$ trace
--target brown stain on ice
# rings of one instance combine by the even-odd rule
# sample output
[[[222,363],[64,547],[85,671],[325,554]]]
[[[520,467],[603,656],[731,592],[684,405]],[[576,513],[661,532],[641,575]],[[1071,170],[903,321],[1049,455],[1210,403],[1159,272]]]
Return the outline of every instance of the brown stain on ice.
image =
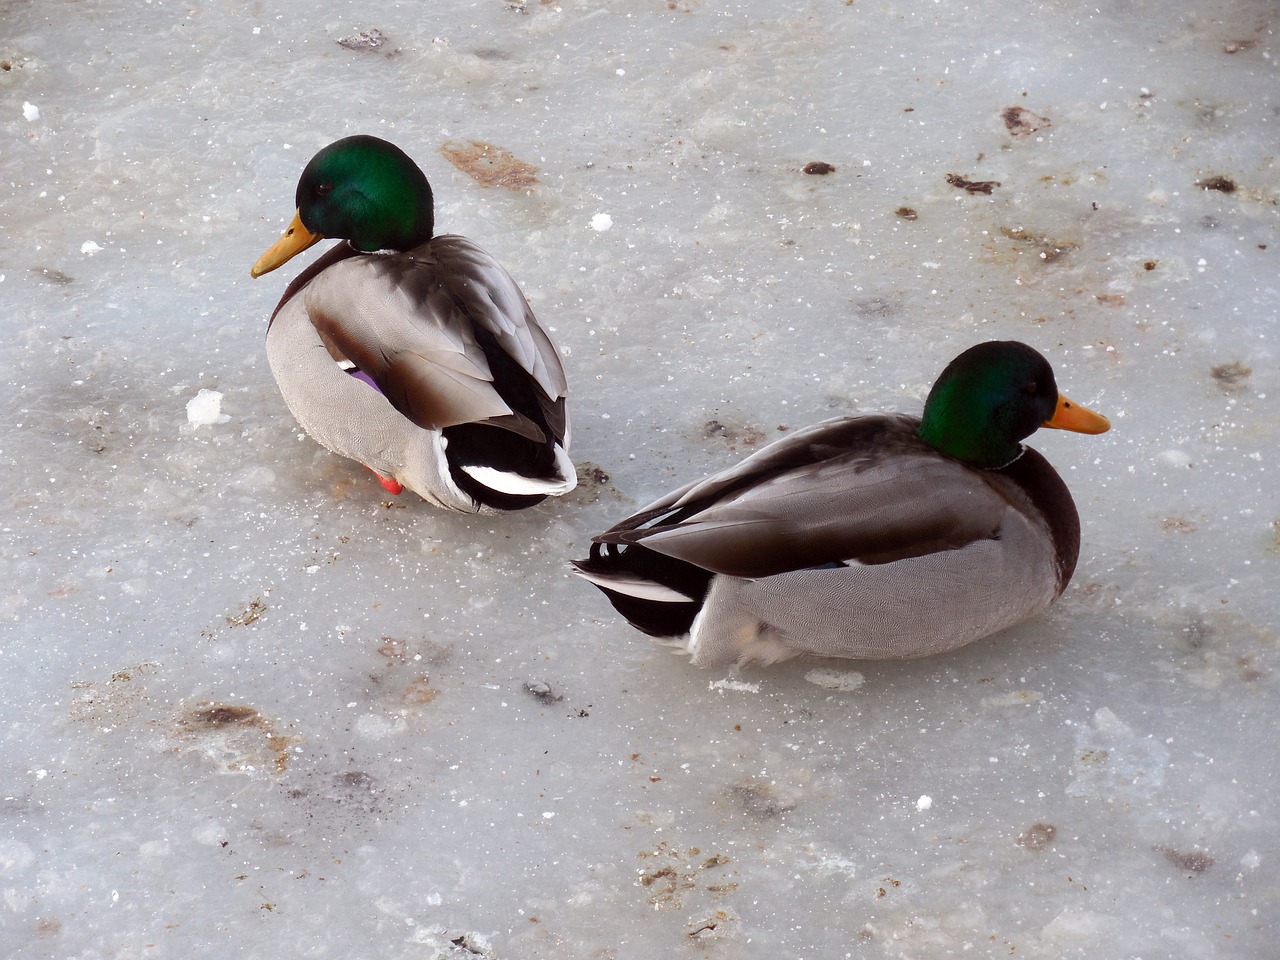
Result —
[[[1197,528],[1196,522],[1190,518],[1183,516],[1170,516],[1162,518],[1161,523],[1162,530],[1166,533],[1188,534],[1196,532]]]
[[[652,889],[647,901],[654,904],[669,903],[675,899],[678,891],[684,889],[692,888],[694,884],[686,878],[682,878],[678,872],[671,866],[664,866],[653,871],[641,874],[639,882],[647,889]]]
[[[255,709],[245,706],[218,704],[192,712],[190,721],[213,728],[218,728],[241,724],[253,724],[261,718]]]
[[[1257,40],[1252,38],[1246,38],[1244,39],[1232,39],[1224,40],[1221,45],[1221,49],[1225,54],[1232,55],[1249,50],[1257,45]]]
[[[388,636],[381,637],[382,646],[378,647],[377,652],[382,656],[398,664],[407,664],[409,660],[406,641]]]
[[[1221,392],[1229,394],[1239,393],[1246,390],[1252,373],[1252,368],[1240,361],[1233,362],[1216,365],[1210,368],[1210,375]]]
[[[702,429],[704,437],[719,439],[732,451],[737,452],[740,448],[753,449],[762,442],[766,435],[765,431],[757,426],[749,424],[727,424],[716,418],[705,422]]]
[[[972,195],[976,194],[991,195],[994,189],[1001,186],[1001,182],[992,180],[975,180],[966,175],[954,173],[946,173],[945,178],[947,183]]]
[[[1052,125],[1049,118],[1039,115],[1024,107],[1018,106],[1011,106],[1004,109],[1001,113],[1001,117],[1009,134],[1015,137],[1031,135]]]
[[[420,716],[418,708],[428,706],[437,700],[442,692],[424,667],[441,665],[449,661],[450,648],[425,637],[394,637],[384,635],[378,639],[377,654],[386,659],[367,675],[370,683],[379,690],[379,701],[391,715],[403,717]],[[401,672],[403,667],[417,667],[410,673]]]
[[[876,898],[882,898],[888,895],[890,889],[895,889],[901,887],[901,881],[891,877],[884,877],[881,881],[882,885],[877,887],[875,893]]]
[[[1251,684],[1269,677],[1271,672],[1267,664],[1272,652],[1280,645],[1280,633],[1268,625],[1259,624],[1236,614],[1219,610],[1191,616],[1180,622],[1171,648],[1180,655],[1190,676],[1206,687],[1216,687],[1233,675],[1242,683]]]
[[[701,848],[693,847],[682,850],[662,840],[653,851],[641,851],[637,856],[643,860],[659,859],[659,864],[641,873],[637,882],[648,891],[646,902],[659,909],[668,908],[680,909],[683,905],[683,894],[698,889],[717,896],[723,896],[737,889],[738,884],[719,875],[718,870],[730,863],[730,858],[721,854],[705,855]]]
[[[37,927],[37,935],[40,939],[44,940],[56,938],[62,933],[63,927],[62,921],[56,917],[43,917],[38,920]]]
[[[1232,178],[1221,175],[1212,175],[1195,182],[1195,186],[1203,190],[1220,192],[1230,194],[1236,192],[1237,188],[1237,184]]]
[[[382,50],[389,43],[389,38],[382,30],[375,28],[361,30],[349,35],[337,38],[336,43],[345,49],[360,53],[376,52],[381,51],[383,56],[393,58],[399,55],[399,49],[392,49]]]
[[[1078,248],[1079,244],[1073,241],[1055,238],[1020,228],[1001,227],[999,231],[1003,236],[1013,241],[1018,245],[1017,252],[1032,252],[1040,262],[1046,264],[1054,263],[1070,252]]]
[[[1231,176],[1214,173],[1205,176],[1194,182],[1195,187],[1205,191],[1217,192],[1233,198],[1243,203],[1273,206],[1280,204],[1280,197],[1271,186],[1252,186],[1243,183]],[[1215,218],[1207,217],[1201,222],[1208,227],[1214,227],[1219,225]]]
[[[68,285],[75,282],[75,278],[56,268],[45,266],[38,266],[29,268],[29,272],[41,279],[49,283],[57,285]]]
[[[1041,822],[1037,822],[1026,828],[1017,839],[1018,845],[1033,851],[1041,851],[1053,843],[1056,837],[1057,829],[1055,825]]]
[[[574,464],[579,480],[577,487],[565,498],[566,502],[581,505],[598,501],[607,494],[614,500],[621,500],[626,498],[612,481],[612,476],[596,462],[584,460]]]
[[[551,706],[564,700],[564,695],[560,693],[548,682],[541,680],[536,681],[531,680],[524,683],[523,689],[532,699],[545,706]]]
[[[691,922],[687,925],[689,929],[687,936],[692,939],[703,939],[708,937],[733,919],[730,913],[724,910],[717,910],[706,919],[700,922]]]
[[[106,683],[91,681],[72,682],[72,688],[76,693],[70,708],[70,720],[75,723],[87,724],[102,729],[110,729],[135,721],[149,706],[150,700],[142,685],[143,679],[155,671],[157,664],[144,662],[116,671]]]
[[[226,615],[226,622],[232,626],[247,626],[257,621],[268,608],[260,597],[256,597],[239,613]]]
[[[1196,876],[1207,872],[1214,864],[1214,859],[1207,851],[1199,850],[1183,851],[1162,845],[1156,845],[1152,848],[1162,854],[1167,861],[1179,870],[1184,872],[1191,876]]]
[[[533,164],[520,160],[503,147],[476,140],[459,141],[449,140],[440,147],[441,154],[453,165],[484,186],[495,186],[514,191],[526,190],[537,184],[537,169]]]
[[[401,702],[405,707],[424,706],[435,701],[439,695],[440,691],[432,686],[429,675],[422,674],[410,681],[401,695]]]
[[[759,820],[771,820],[782,816],[796,808],[797,804],[795,796],[770,782],[752,778],[729,787],[726,792],[741,808],[748,815]]]
[[[280,733],[272,722],[254,707],[248,705],[204,702],[178,716],[176,727],[179,740],[208,751],[216,747],[221,755],[232,754],[222,762],[228,771],[237,772],[260,766],[269,766],[278,775],[286,771],[289,759],[288,748],[299,739]]]
[[[75,694],[69,710],[69,722],[108,733],[119,728],[146,729],[176,752],[203,755],[224,772],[243,772],[269,768],[279,775],[287,769],[290,747],[301,738],[281,733],[276,723],[248,704],[204,701],[182,710],[175,716],[148,687],[164,680],[158,674],[158,664],[143,662],[117,670],[105,681],[79,681],[71,684]]]

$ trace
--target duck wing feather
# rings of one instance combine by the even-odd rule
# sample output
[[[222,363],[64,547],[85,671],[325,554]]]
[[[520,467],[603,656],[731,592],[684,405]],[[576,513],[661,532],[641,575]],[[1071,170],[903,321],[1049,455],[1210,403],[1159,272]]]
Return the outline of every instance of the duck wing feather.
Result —
[[[539,419],[557,437],[564,435],[566,381],[559,357],[509,273],[480,247],[461,237],[444,236],[403,254],[377,254],[338,259],[301,289],[311,321],[336,359],[348,359],[369,376],[398,411],[422,428],[433,429],[483,421],[540,442],[548,439]],[[530,392],[503,381],[523,376],[535,383],[539,417],[513,408],[510,396]]]
[[[733,467],[680,489],[596,538],[602,544],[637,545],[723,575],[752,578],[832,564],[876,564],[960,548],[979,539],[995,539],[1011,502],[980,472],[942,455],[917,438],[918,419],[907,415],[841,417],[807,428],[754,454]]]

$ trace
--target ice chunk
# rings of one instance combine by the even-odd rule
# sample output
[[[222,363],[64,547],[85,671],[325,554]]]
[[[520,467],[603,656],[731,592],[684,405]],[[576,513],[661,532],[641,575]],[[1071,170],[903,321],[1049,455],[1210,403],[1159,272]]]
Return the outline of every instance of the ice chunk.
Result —
[[[202,388],[197,395],[188,401],[186,409],[189,423],[196,426],[212,425],[229,422],[230,417],[221,413],[222,394],[217,391]]]
[[[1157,454],[1156,459],[1164,465],[1175,468],[1188,468],[1193,465],[1193,461],[1190,455],[1184,451],[1176,449],[1170,449]]]
[[[804,679],[809,682],[825,689],[847,692],[857,689],[863,685],[865,678],[863,674],[857,671],[849,671],[827,668],[817,668],[806,673]]]
[[[14,876],[26,870],[35,861],[35,853],[29,845],[15,839],[8,838],[0,841],[0,875]]]
[[[611,228],[613,223],[611,215],[604,213],[597,213],[592,218],[591,223],[591,227],[598,232],[604,232]]]
[[[1077,734],[1076,748],[1070,767],[1071,780],[1066,789],[1067,795],[1113,801],[1149,800],[1163,788],[1169,760],[1169,749],[1154,738],[1137,733],[1108,707],[1102,707],[1095,711],[1091,726],[1081,728]]]
[[[982,706],[996,708],[1027,705],[1043,700],[1043,694],[1038,691],[1030,690],[1015,690],[1003,694],[984,697],[981,702]]]
[[[1121,922],[1109,914],[1073,907],[1065,907],[1041,931],[1044,942],[1048,945],[1076,949],[1100,946],[1116,936]]]
[[[22,109],[24,118],[30,122],[34,122],[40,118],[40,109],[35,105],[29,102],[24,101]]]
[[[100,245],[91,240],[83,242],[80,249],[81,253],[91,256],[99,252],[103,249]]]
[[[727,690],[736,692],[757,693],[761,690],[759,684],[725,678],[720,680],[710,682],[708,690],[723,692]]]

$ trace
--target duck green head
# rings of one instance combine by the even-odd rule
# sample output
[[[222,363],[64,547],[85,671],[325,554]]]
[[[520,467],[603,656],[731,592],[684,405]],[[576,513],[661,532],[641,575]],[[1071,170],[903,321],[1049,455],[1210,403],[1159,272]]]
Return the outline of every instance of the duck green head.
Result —
[[[1044,426],[1097,435],[1110,429],[1109,420],[1060,394],[1049,362],[1033,348],[1017,341],[993,341],[973,346],[955,358],[942,372],[928,395],[918,435],[941,452],[977,467],[998,468],[1013,462],[1021,452],[1020,441]]]
[[[256,278],[278,267],[323,238],[347,239],[360,251],[388,250],[405,251],[426,242],[433,236],[433,195],[426,177],[410,157],[393,144],[372,136],[359,135],[341,139],[320,150],[305,167],[296,191],[297,214],[283,236],[254,264],[250,274]]]

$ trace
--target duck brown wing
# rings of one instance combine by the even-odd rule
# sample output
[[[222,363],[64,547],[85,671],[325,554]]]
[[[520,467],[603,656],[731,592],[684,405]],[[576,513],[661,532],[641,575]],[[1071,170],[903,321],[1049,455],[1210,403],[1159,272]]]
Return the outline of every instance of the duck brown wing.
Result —
[[[515,281],[496,260],[476,244],[460,236],[446,235],[434,238],[427,246],[430,258],[435,262],[440,284],[454,306],[457,321],[468,326],[487,357],[495,388],[517,415],[537,421],[555,440],[566,440],[568,425],[565,405],[567,382],[557,349],[536,318]],[[524,433],[516,424],[497,424]]]
[[[363,256],[338,262],[318,276],[302,291],[310,318],[334,357],[349,359],[370,377],[394,407],[420,427],[435,429],[484,421],[541,442],[548,429],[560,436],[564,428],[564,376],[556,352],[507,272],[479,248],[461,238],[438,238],[406,254]],[[532,417],[520,409],[532,400]]]
[[[515,360],[539,385],[549,398],[563,398],[567,391],[566,378],[557,350],[536,318],[515,281],[496,260],[476,244],[460,236],[444,235],[435,238],[427,245],[431,257],[437,263],[441,282],[462,311],[474,322],[492,334],[503,352]]]
[[[871,416],[832,419],[768,447],[734,467],[678,491],[597,538],[602,543],[634,544],[720,574],[749,578],[832,564],[877,564],[959,548],[976,540],[995,538],[1010,505],[980,473],[942,455],[915,437],[915,418]]]

